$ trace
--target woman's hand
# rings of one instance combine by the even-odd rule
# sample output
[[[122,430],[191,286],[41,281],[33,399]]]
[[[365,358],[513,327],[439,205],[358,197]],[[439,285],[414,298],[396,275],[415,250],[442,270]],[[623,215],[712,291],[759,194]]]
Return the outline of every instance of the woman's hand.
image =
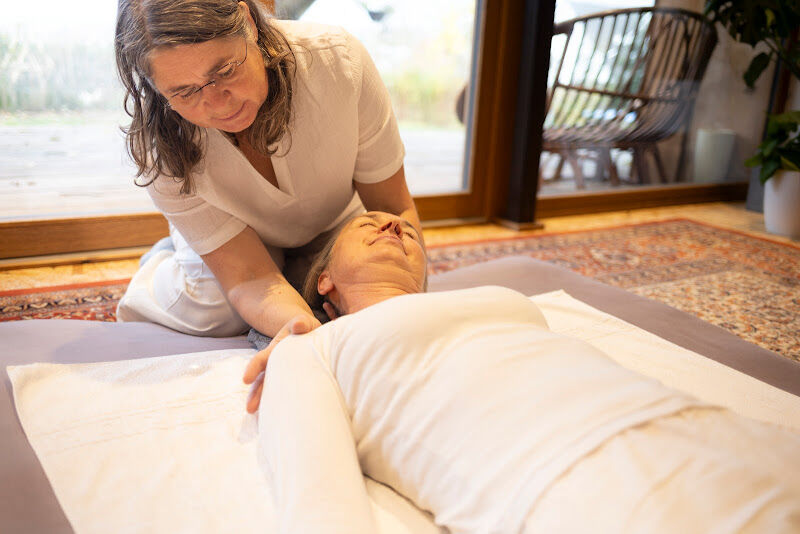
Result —
[[[247,366],[243,378],[244,384],[253,384],[247,399],[247,411],[252,414],[258,410],[262,394],[264,378],[268,360],[275,347],[288,335],[297,335],[310,332],[321,324],[315,317],[305,314],[295,316],[282,327],[266,348],[256,353]]]

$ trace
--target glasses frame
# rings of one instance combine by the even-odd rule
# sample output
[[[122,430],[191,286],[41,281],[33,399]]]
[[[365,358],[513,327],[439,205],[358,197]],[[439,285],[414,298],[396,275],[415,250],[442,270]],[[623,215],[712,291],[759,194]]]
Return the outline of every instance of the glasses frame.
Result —
[[[229,67],[233,69],[229,76],[232,77],[236,74],[236,69],[246,62],[248,55],[248,45],[247,38],[243,37],[245,45],[245,53],[244,58],[240,61],[232,61],[221,66],[216,72],[216,76],[222,71]],[[206,83],[196,88],[184,98],[190,98],[197,94],[210,85],[217,87],[219,80],[215,77]],[[170,109],[175,109],[172,100],[180,96],[180,92],[179,92],[165,98],[166,104]],[[223,86],[226,80],[222,80],[223,81],[219,84]],[[192,105],[196,106],[200,101]],[[178,103],[178,107],[180,107],[181,103]]]

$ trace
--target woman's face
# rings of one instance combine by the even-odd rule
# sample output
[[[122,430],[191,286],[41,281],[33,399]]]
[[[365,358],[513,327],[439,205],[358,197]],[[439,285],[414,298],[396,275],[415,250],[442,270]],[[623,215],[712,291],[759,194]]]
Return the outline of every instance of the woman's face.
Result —
[[[394,281],[415,286],[417,291],[422,291],[426,274],[427,260],[420,238],[413,226],[407,221],[398,216],[383,212],[370,212],[356,218],[347,225],[336,240],[327,272],[337,286],[357,282],[364,283]]]
[[[260,108],[266,99],[268,89],[265,65],[257,45],[243,36],[223,37],[200,43],[157,48],[150,55],[151,78],[158,91],[167,99],[172,109],[188,121],[200,127],[214,128],[233,133],[245,130],[252,124]]]

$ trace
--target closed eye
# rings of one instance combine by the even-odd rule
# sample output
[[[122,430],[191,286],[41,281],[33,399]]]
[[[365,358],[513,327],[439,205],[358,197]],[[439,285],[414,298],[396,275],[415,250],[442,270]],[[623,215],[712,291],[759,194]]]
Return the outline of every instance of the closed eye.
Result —
[[[224,67],[215,74],[215,79],[227,79],[233,76],[236,70],[236,65],[232,63]]]

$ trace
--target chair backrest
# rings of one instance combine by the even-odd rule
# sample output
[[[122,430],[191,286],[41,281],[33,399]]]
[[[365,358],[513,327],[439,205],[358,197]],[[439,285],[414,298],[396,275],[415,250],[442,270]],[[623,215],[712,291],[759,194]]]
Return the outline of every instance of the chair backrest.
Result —
[[[545,129],[553,131],[582,130],[616,138],[625,137],[635,141],[653,141],[672,135],[690,113],[703,75],[717,40],[716,30],[710,22],[699,14],[680,9],[666,8],[635,8],[598,13],[570,20],[555,26],[548,94],[548,113],[545,120]]]

